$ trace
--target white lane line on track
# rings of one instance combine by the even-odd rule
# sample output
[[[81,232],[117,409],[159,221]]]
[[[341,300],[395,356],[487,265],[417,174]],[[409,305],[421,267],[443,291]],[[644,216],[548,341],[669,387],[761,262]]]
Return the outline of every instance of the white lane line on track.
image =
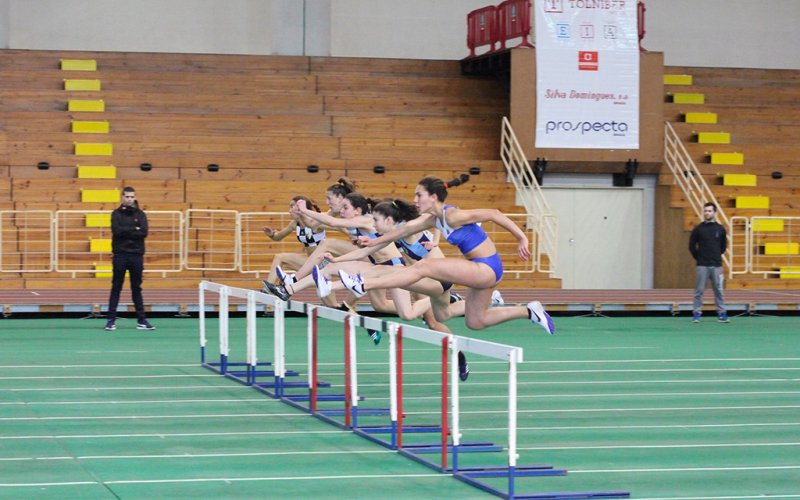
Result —
[[[686,397],[733,396],[753,396],[758,397],[768,395],[798,395],[800,391],[733,391],[731,392],[696,392],[676,393],[672,392],[632,393],[575,394],[527,395],[518,395],[518,399],[523,400],[554,399],[562,398],[571,399],[587,398],[640,397],[655,397],[660,398],[674,396]],[[40,402],[0,402],[0,406],[48,406],[71,405],[118,405],[145,404],[161,404],[165,405],[180,404],[188,404],[261,402],[280,403],[280,400],[263,397],[255,398],[231,399],[181,399],[159,400],[133,400],[129,401],[119,400],[91,401],[62,401]],[[476,400],[507,399],[508,395],[478,395],[474,396],[459,396],[463,400]],[[414,401],[435,400],[440,400],[441,396],[416,396],[405,399]],[[370,401],[389,401],[390,397],[378,397],[370,396]]]
[[[218,458],[253,457],[309,455],[338,455],[355,453],[366,454],[396,454],[396,451],[386,449],[378,450],[372,449],[337,450],[333,451],[296,451],[262,452],[224,453],[192,454],[137,455],[101,455],[34,457],[22,457],[0,458],[0,462],[37,461],[89,460],[128,460],[151,459],[185,459]]]
[[[0,436],[0,440],[69,439],[115,439],[148,438],[213,437],[223,437],[306,434],[345,434],[349,435],[351,431],[343,429],[335,430],[261,431],[219,432],[179,433],[143,433],[121,434],[87,434],[65,435],[28,435]],[[800,422],[766,422],[764,423],[740,423],[641,425],[593,426],[568,426],[530,427],[522,426],[518,427],[518,431],[566,431],[603,430],[629,430],[644,429],[648,430],[669,429],[738,428],[763,427],[800,427]],[[490,431],[506,432],[508,427],[461,427],[465,431]]]
[[[78,391],[100,392],[103,391],[149,391],[156,390],[160,391],[169,390],[210,390],[214,389],[225,390],[243,390],[252,391],[252,387],[236,384],[232,385],[225,385],[211,386],[207,385],[193,386],[155,386],[133,387],[67,387],[23,388],[0,388],[0,392],[4,391],[15,392],[55,392]]]
[[[612,445],[590,446],[554,446],[532,447],[518,447],[518,450],[537,451],[578,450],[613,450],[636,449],[686,449],[709,448],[736,448],[800,446],[800,442],[786,442],[784,443],[720,443],[698,444],[655,445],[651,444],[635,445]]]
[[[699,472],[722,471],[752,471],[775,470],[791,470],[800,469],[800,465],[786,465],[784,466],[750,466],[716,467],[692,467],[670,468],[623,469],[595,469],[597,470],[587,469],[583,470],[570,468],[569,473],[583,474],[632,473],[672,472]],[[768,495],[764,498],[774,498],[773,495]],[[730,498],[728,497],[711,497],[714,498]],[[754,498],[751,496],[744,498]],[[799,493],[796,497],[800,497]]]
[[[101,416],[69,416],[47,417],[0,417],[0,421],[48,421],[71,420],[139,420],[162,419],[242,418],[296,417],[313,418],[311,414],[301,413],[248,413],[244,414],[194,414],[172,415],[135,415]],[[618,413],[641,412],[669,412],[702,411],[761,410],[798,409],[800,405],[756,405],[754,406],[673,407],[578,409],[517,410],[519,414],[575,413]],[[504,410],[463,411],[460,414],[478,414],[483,415],[508,413]],[[439,411],[409,411],[407,415],[438,415]]]
[[[0,440],[54,439],[124,439],[149,437],[162,439],[172,437],[225,437],[248,436],[277,435],[294,435],[296,434],[311,435],[334,434],[351,435],[352,431],[345,429],[334,429],[332,430],[265,431],[220,432],[180,433],[160,433],[104,434],[52,435],[6,436],[0,436]]]
[[[0,365],[0,368],[27,369],[40,369],[47,368],[70,369],[112,368],[166,367],[170,368],[199,367],[197,363],[176,364],[172,363],[150,363],[146,364],[83,364],[61,365]],[[140,352],[138,351],[116,351],[119,352]],[[113,351],[108,351],[103,353],[105,354]]]
[[[283,418],[292,417],[313,418],[312,415],[305,413],[248,413],[246,414],[196,414],[174,415],[135,415],[113,416],[69,416],[47,417],[1,417],[0,421],[52,421],[75,420],[126,420],[176,419],[227,418],[247,418],[256,417],[260,418],[279,417]]]
[[[367,480],[373,479],[414,478],[445,478],[450,480],[452,474],[436,473],[428,473],[424,474],[385,474],[363,475],[290,476],[274,477],[247,477],[211,478],[163,479],[139,480],[115,480],[99,482],[94,481],[38,483],[0,483],[0,487],[40,487],[82,485],[93,485],[102,484],[106,485],[123,484],[158,484],[177,483],[244,482],[297,481],[342,480],[362,479]]]
[[[97,401],[70,401],[48,402],[0,402],[0,406],[50,406],[73,405],[110,405],[114,406],[129,405],[154,404],[162,404],[166,405],[179,404],[206,404],[210,403],[214,404],[225,403],[244,403],[248,402],[269,403],[276,404],[281,402],[281,400],[264,397],[258,398],[234,399],[181,399],[159,400],[148,400],[120,401],[115,400]]]
[[[220,378],[220,374],[207,373],[209,374],[172,374],[150,375],[91,375],[83,376],[79,375],[55,376],[24,376],[0,377],[0,380],[56,380],[95,379],[148,379],[171,378]]]

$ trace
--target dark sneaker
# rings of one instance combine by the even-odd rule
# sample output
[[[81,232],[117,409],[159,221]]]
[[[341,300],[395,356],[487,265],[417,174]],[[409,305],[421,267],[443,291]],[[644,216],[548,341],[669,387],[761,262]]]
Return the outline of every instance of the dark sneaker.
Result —
[[[698,323],[700,322],[701,314],[696,312],[694,313],[693,314],[693,320],[692,318],[693,323]]]
[[[108,331],[113,331],[117,329],[115,322],[116,321],[110,320],[106,323],[104,329]]]
[[[142,320],[142,321],[137,322],[137,329],[140,330],[153,330],[157,329],[146,320]]]
[[[290,299],[290,295],[284,286],[280,285],[275,285],[265,280],[261,283],[263,283],[263,287],[262,291],[267,294],[269,294],[277,297],[284,301],[288,301]]]
[[[529,313],[529,317],[532,322],[542,327],[551,335],[555,334],[555,327],[552,319],[548,313],[544,309],[539,301],[531,301],[527,306]]]
[[[380,342],[382,337],[381,332],[371,329],[367,329],[368,336],[371,338],[375,345],[378,345]]]
[[[469,367],[465,355],[460,350],[458,353],[458,361],[459,377],[461,381],[466,381],[469,376]]]
[[[727,313],[723,313],[719,315],[718,320],[721,323],[730,323],[729,318]]]
[[[451,291],[450,296],[450,305],[459,301],[463,301],[465,299],[459,294]]]

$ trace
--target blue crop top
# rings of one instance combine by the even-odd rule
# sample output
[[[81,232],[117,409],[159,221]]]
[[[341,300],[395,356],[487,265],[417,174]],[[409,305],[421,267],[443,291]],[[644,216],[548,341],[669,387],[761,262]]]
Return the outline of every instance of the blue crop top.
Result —
[[[436,218],[436,227],[440,230],[443,237],[451,244],[455,246],[464,254],[468,253],[479,245],[488,238],[484,230],[476,223],[466,224],[458,228],[454,229],[447,224],[446,217],[446,210],[454,207],[451,205],[444,205],[442,219]]]
[[[395,242],[396,246],[410,258],[416,261],[418,261],[425,257],[430,252],[422,244],[433,240],[433,234],[428,231],[423,231],[419,239],[413,244],[401,239],[400,239]]]

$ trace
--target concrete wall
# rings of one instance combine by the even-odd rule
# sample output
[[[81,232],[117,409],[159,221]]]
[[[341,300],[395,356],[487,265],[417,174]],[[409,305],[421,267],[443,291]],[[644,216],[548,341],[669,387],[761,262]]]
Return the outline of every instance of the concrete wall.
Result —
[[[46,49],[349,56],[434,59],[460,59],[466,55],[466,13],[493,2],[485,0],[130,0],[0,0],[0,46],[21,49]],[[800,69],[796,48],[800,45],[800,29],[795,25],[800,18],[800,0],[645,0],[647,9],[645,48],[664,53],[666,65]]]

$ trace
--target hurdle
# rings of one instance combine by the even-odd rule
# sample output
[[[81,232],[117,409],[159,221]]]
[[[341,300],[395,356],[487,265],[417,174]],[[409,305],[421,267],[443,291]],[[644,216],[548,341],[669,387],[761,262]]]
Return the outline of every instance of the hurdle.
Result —
[[[350,430],[355,434],[393,450],[408,458],[500,498],[567,499],[629,498],[628,491],[592,491],[549,493],[518,493],[517,478],[567,475],[569,471],[547,464],[520,465],[517,461],[517,367],[523,360],[523,350],[517,347],[433,331],[429,329],[371,318],[335,309],[292,301],[284,302],[263,293],[226,286],[204,281],[199,284],[201,364],[206,368],[250,386],[333,425]],[[508,442],[506,447],[487,442],[470,442],[462,440],[460,421],[459,383],[457,356],[460,351],[502,361],[507,365],[508,389]],[[409,340],[433,346],[438,355],[438,374],[441,396],[438,423],[412,423],[404,422],[404,346]],[[387,335],[389,342],[388,365],[389,408],[370,408],[359,404],[366,399],[359,394],[358,362],[355,335],[356,326],[378,330]],[[327,385],[318,378],[318,346],[320,317],[344,325],[341,333],[344,371],[344,394],[324,395],[318,390]],[[286,369],[285,311],[304,314],[307,319],[306,334],[307,379],[290,383],[284,379],[291,373],[300,374]],[[231,362],[228,328],[230,296],[246,300],[246,359],[244,363]],[[269,364],[257,361],[256,304],[273,305],[274,365],[272,370],[259,369]],[[219,294],[220,361],[211,363],[206,360],[206,291]],[[501,465],[460,467],[459,459],[462,454],[476,452],[503,453]],[[440,434],[434,443],[404,443],[404,435],[415,433]],[[388,425],[361,425],[359,416],[389,416]],[[342,408],[319,408],[320,401],[344,402]],[[491,478],[505,479],[505,489],[486,481]],[[303,388],[301,394],[289,394],[286,389]],[[259,375],[272,377],[271,382],[258,382]],[[235,368],[245,366],[243,374]],[[427,459],[436,454],[439,459]]]

